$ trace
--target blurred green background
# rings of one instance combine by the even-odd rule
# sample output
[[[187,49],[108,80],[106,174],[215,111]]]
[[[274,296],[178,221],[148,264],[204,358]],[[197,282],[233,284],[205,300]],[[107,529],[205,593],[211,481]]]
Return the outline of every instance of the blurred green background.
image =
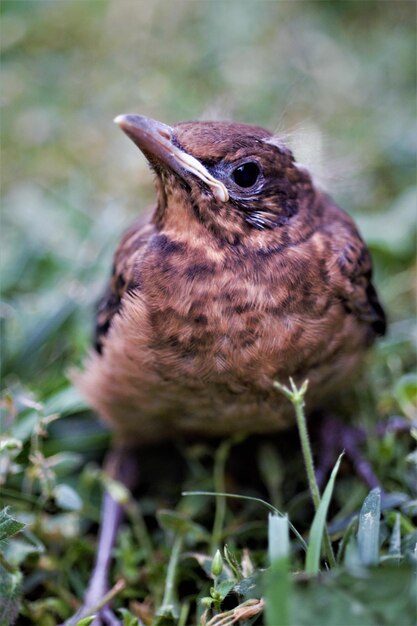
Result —
[[[416,213],[415,138],[415,2],[331,1],[307,2],[219,1],[37,0],[2,0],[2,202],[3,208],[1,254],[3,300],[2,310],[4,371],[42,392],[63,384],[63,366],[80,359],[89,340],[93,304],[107,277],[114,248],[123,228],[153,200],[153,181],[143,157],[111,122],[121,112],[138,112],[170,123],[185,119],[226,118],[259,124],[289,135],[298,159],[312,165],[341,206],[356,216],[374,252],[378,275],[378,285],[392,321],[409,320],[412,304],[412,262]],[[410,328],[403,324],[396,329],[407,334]]]
[[[414,416],[415,319],[416,135],[415,112],[416,68],[416,3],[412,1],[375,1],[149,0],[1,0],[2,41],[2,194],[1,249],[2,300],[0,310],[2,350],[3,430],[21,442],[0,467],[9,482],[6,497],[46,546],[47,560],[36,546],[14,554],[14,563],[20,565],[30,553],[25,590],[31,601],[24,609],[28,623],[56,624],[50,614],[52,603],[60,619],[68,615],[85,587],[94,549],[81,535],[89,527],[85,519],[98,520],[100,497],[91,472],[80,469],[88,459],[100,457],[109,439],[84,410],[68,381],[68,368],[81,363],[90,345],[94,305],[109,274],[113,252],[124,228],[154,200],[153,181],[144,158],[111,121],[119,113],[136,112],[170,123],[190,119],[229,119],[262,125],[285,136],[300,161],[309,165],[338,203],[355,218],[373,253],[377,286],[390,320],[390,333],[375,349],[361,394],[360,419],[381,420],[393,415]],[[413,488],[405,468],[408,443],[369,441],[369,455],[385,487],[403,490]],[[283,500],[294,521],[304,524],[306,493],[300,495],[295,472],[287,470]],[[365,490],[340,481],[335,499],[346,515],[360,506]],[[138,572],[128,534],[118,551],[118,568]],[[42,443],[42,429],[57,410],[68,417],[51,425],[49,438]],[[152,517],[159,503],[148,498],[140,505]],[[211,488],[210,476],[206,473],[189,485]],[[152,566],[162,568],[157,558]]]

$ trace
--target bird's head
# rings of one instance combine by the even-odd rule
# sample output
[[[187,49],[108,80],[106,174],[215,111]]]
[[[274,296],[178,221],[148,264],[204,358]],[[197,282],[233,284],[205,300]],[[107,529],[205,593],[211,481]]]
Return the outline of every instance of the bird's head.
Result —
[[[226,122],[185,122],[170,126],[143,116],[130,114],[119,116],[114,120],[142,151],[157,175],[158,205],[155,220],[158,225],[177,224],[183,228],[187,226],[183,223],[186,214],[188,223],[195,220],[220,240],[230,243],[236,243],[256,232],[277,230],[288,224],[299,211],[302,192],[311,189],[311,181],[307,172],[296,164],[290,150],[268,131],[256,126]]]

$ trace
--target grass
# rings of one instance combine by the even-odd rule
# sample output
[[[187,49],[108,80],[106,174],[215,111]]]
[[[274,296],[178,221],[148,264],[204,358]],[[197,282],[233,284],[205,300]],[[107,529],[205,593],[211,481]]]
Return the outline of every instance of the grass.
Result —
[[[133,3],[128,0],[2,1],[2,226],[1,245],[2,299],[0,314],[2,349],[2,390],[0,456],[1,515],[0,520],[0,623],[7,624],[19,610],[18,625],[55,626],[76,610],[93,563],[103,487],[109,488],[125,502],[127,519],[118,538],[112,575],[116,608],[124,609],[124,624],[193,624],[205,619],[207,624],[223,626],[239,615],[242,624],[359,625],[412,624],[415,620],[412,587],[416,540],[416,438],[415,311],[415,144],[412,133],[415,115],[415,2],[340,2],[176,2]],[[143,160],[110,121],[128,109],[168,122],[199,117],[226,117],[288,131],[297,156],[326,178],[331,195],[356,219],[374,257],[376,283],[390,320],[390,332],[371,352],[362,378],[349,394],[349,417],[369,432],[364,448],[384,491],[368,493],[344,457],[316,517],[297,433],[291,432],[272,438],[186,444],[180,441],[142,452],[141,489],[133,497],[100,470],[111,436],[89,411],[68,380],[68,368],[81,363],[90,343],[93,306],[109,273],[112,253],[122,231],[154,197],[151,177]],[[409,420],[411,431],[374,436],[380,426],[400,419]],[[332,567],[320,540],[325,520],[336,562]],[[314,435],[311,448],[318,459]]]

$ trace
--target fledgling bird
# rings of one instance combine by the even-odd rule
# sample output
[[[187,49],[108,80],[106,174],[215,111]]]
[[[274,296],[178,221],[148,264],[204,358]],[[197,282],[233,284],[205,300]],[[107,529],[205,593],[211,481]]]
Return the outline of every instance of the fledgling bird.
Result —
[[[183,435],[197,437],[226,436],[239,431],[247,433],[268,433],[290,427],[293,415],[289,403],[274,390],[273,381],[293,378],[296,383],[309,379],[308,409],[320,406],[358,370],[364,354],[377,336],[385,333],[385,317],[373,286],[370,255],[351,218],[314,185],[308,172],[296,163],[290,150],[275,136],[260,127],[226,122],[185,122],[172,127],[139,115],[123,115],[114,120],[146,156],[156,176],[157,204],[149,218],[136,222],[125,234],[115,254],[112,279],[98,309],[95,354],[91,354],[77,382],[88,403],[113,427],[116,442],[112,473],[123,481],[133,480],[127,450],[135,446]],[[110,552],[121,516],[118,505],[107,495],[96,568],[87,594],[86,607],[93,605],[106,590]]]

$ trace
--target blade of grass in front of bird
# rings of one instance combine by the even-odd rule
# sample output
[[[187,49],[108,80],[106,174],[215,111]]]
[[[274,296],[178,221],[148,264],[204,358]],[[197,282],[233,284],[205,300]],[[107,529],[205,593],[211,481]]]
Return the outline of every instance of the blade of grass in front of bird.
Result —
[[[179,606],[176,597],[175,581],[177,571],[178,563],[183,545],[184,539],[183,535],[179,534],[175,537],[168,565],[163,598],[161,605],[157,611],[157,618],[172,618],[177,620],[179,616]]]
[[[364,566],[370,566],[378,564],[379,560],[379,527],[381,508],[381,493],[379,488],[373,488],[365,499],[359,515],[359,523],[357,537],[360,560]]]
[[[289,527],[287,515],[279,515],[270,513],[268,517],[268,554],[271,563],[278,559],[288,558],[289,554]]]
[[[289,528],[288,517],[274,514],[269,514],[268,527],[268,551],[271,562],[271,566],[266,575],[266,626],[274,626],[278,624],[281,626],[289,626],[291,622],[291,581],[289,571]]]
[[[401,558],[401,519],[400,514],[397,511],[394,524],[389,544],[389,551],[388,549],[389,556],[399,561]]]
[[[356,542],[356,538],[358,522],[357,517],[354,517],[350,522],[343,535],[339,543],[337,555],[337,563],[341,565],[344,561],[346,552],[350,543],[352,539]]]
[[[311,527],[310,536],[306,558],[306,572],[314,575],[318,573],[320,564],[320,555],[326,521],[327,514],[334,487],[336,477],[343,454],[343,452],[339,457],[333,469],[330,477],[325,489]]]

